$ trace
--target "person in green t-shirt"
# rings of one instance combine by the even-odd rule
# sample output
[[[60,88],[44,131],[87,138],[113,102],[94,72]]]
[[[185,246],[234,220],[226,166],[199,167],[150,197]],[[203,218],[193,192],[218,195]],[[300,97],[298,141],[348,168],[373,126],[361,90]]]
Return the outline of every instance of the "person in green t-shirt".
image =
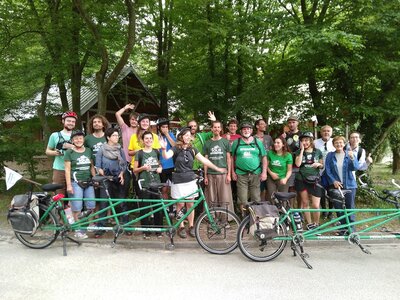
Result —
[[[234,141],[231,148],[232,162],[232,180],[237,181],[237,186],[238,200],[242,214],[244,213],[244,208],[248,201],[250,195],[250,201],[260,202],[260,181],[263,181],[267,179],[267,172],[268,162],[266,156],[266,151],[262,143],[256,138],[252,137],[253,126],[248,122],[243,122],[240,127],[241,138]]]
[[[156,195],[148,191],[147,189],[151,183],[161,183],[160,174],[162,171],[160,160],[160,154],[158,149],[153,149],[153,133],[145,130],[141,137],[144,144],[144,148],[139,150],[135,155],[133,171],[137,177],[141,187],[146,189],[139,189],[139,197],[142,199],[158,199]],[[163,211],[154,212],[154,224],[150,224],[149,218],[142,219],[141,223],[143,227],[148,227],[154,225],[160,228],[163,224]],[[145,201],[139,202],[139,207],[145,207],[150,205],[152,203]],[[140,210],[140,215],[142,216],[149,213],[149,209]],[[146,240],[150,237],[150,232],[145,232],[143,236]],[[157,237],[162,237],[162,232],[157,232]]]
[[[227,172],[221,173],[204,166],[204,181],[205,185],[206,199],[209,206],[212,202],[218,206],[223,207],[228,203],[228,210],[234,211],[230,181],[231,183],[231,158],[229,141],[226,139],[221,137],[222,125],[220,121],[213,121],[211,129],[213,136],[210,140],[206,141],[204,149],[205,157],[209,159],[214,165],[227,170]]]
[[[77,221],[79,214],[82,210],[83,206],[83,199],[85,198],[90,200],[85,201],[85,206],[88,214],[95,209],[95,201],[93,200],[95,197],[93,186],[88,184],[88,182],[95,174],[94,166],[92,158],[92,151],[84,146],[84,134],[81,130],[74,131],[71,136],[71,140],[74,146],[73,148],[66,150],[64,157],[66,184],[68,195],[68,197],[73,198],[82,199],[70,201],[70,204],[74,220]],[[74,237],[81,238],[87,238],[87,236],[82,230],[77,230]]]
[[[316,182],[308,182],[307,177],[313,176],[318,177],[323,166],[323,155],[321,151],[315,148],[313,142],[314,138],[312,132],[305,132],[300,135],[300,149],[295,152],[295,163],[299,170],[295,178],[295,187],[298,194],[298,198],[300,199],[302,209],[309,209],[309,198],[311,195],[311,207],[314,209],[319,209],[320,205],[320,199],[322,191],[322,187]],[[320,213],[316,211],[312,213],[313,223],[311,220],[311,216],[309,212],[304,212],[305,219],[307,223],[307,229],[313,229],[319,226]]]
[[[90,118],[90,119],[88,123],[87,134],[85,138],[85,147],[91,148],[93,156],[93,160],[95,160],[96,155],[101,146],[106,142],[106,139],[104,133],[106,129],[110,126],[108,120],[103,116],[97,114]]]
[[[269,176],[267,180],[267,200],[271,203],[271,197],[272,193],[277,192],[288,192],[288,179],[290,178],[292,171],[293,160],[292,155],[289,151],[286,141],[283,137],[277,137],[274,141],[273,148],[267,153],[268,165],[268,172]]]

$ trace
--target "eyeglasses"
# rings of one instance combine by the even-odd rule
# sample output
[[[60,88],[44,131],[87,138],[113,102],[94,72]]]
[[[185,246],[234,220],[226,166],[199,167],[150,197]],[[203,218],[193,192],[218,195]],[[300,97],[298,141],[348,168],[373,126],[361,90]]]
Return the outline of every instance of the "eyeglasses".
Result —
[[[327,142],[325,142],[324,145],[324,150],[327,151]]]
[[[184,150],[184,158],[185,162],[188,162],[189,161],[187,153],[187,150]]]

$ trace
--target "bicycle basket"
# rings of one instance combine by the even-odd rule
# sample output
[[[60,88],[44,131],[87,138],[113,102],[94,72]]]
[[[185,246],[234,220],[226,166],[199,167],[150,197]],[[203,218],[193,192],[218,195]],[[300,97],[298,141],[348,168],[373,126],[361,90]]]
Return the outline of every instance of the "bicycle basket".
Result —
[[[277,226],[279,221],[279,214],[278,209],[275,205],[271,205],[266,203],[261,205],[253,205],[249,207],[250,217],[250,234],[255,236],[263,233],[265,237],[269,237],[276,236],[279,232],[279,226]]]
[[[35,233],[38,226],[38,216],[35,211],[29,209],[25,208],[19,209],[11,208],[8,213],[7,218],[8,221],[16,233],[33,235]]]

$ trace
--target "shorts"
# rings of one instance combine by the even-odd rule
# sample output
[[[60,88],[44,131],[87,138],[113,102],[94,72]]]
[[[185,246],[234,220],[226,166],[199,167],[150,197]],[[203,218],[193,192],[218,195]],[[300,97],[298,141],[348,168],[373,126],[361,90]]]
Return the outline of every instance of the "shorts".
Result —
[[[169,187],[172,183],[172,174],[174,170],[174,168],[170,168],[166,169],[163,169],[160,175],[161,184],[162,183],[168,183],[168,185]]]
[[[308,193],[316,197],[321,198],[321,197],[323,193],[323,188],[320,186],[314,183],[307,183],[300,179],[296,179],[295,182],[295,188],[297,192],[301,192],[305,190],[307,190]]]
[[[198,179],[185,183],[173,184],[171,186],[171,196],[173,199],[177,199],[182,198],[188,196],[192,193],[193,193],[198,189],[197,180]],[[195,198],[198,197],[198,193],[191,195],[189,199]]]
[[[73,181],[72,186],[74,193],[69,195],[69,198],[80,198],[78,199],[87,198],[91,198],[91,199],[95,198],[95,195],[93,186],[88,186],[87,188],[83,189],[79,186],[77,182]],[[92,200],[85,201],[79,200],[75,200],[77,201],[70,200],[70,204],[72,212],[79,212],[82,210],[83,206],[83,202],[85,202],[85,205],[86,209],[90,210],[95,208],[95,205],[96,201]]]

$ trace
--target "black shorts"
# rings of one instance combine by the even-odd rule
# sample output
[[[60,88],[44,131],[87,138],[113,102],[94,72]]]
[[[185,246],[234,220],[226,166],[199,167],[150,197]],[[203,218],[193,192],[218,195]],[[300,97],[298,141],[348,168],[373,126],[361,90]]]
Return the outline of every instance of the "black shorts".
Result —
[[[307,190],[308,193],[316,197],[321,197],[323,193],[323,189],[318,184],[312,183],[308,183],[300,179],[297,179],[296,177],[295,184],[295,188],[297,192],[301,192],[302,191]]]
[[[167,169],[163,169],[160,175],[161,184],[162,183],[166,183],[169,179],[171,183],[172,181],[172,174],[174,170],[174,168],[169,168]]]

